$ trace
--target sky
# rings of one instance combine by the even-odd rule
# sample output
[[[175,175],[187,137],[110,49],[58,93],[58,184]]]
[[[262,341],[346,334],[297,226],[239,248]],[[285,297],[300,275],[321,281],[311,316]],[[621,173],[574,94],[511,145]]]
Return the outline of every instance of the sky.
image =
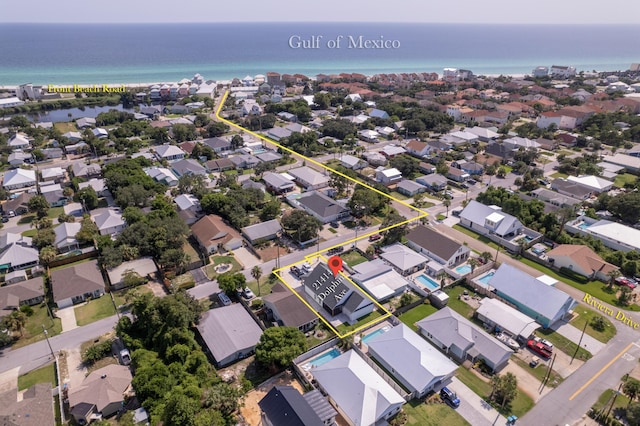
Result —
[[[629,0],[609,0],[605,2],[592,0],[461,0],[450,2],[439,0],[328,0],[297,2],[266,0],[243,0],[239,1],[219,0],[111,0],[107,1],[83,0],[27,0],[11,1],[3,0],[0,23],[36,22],[57,23],[151,23],[172,22],[176,23],[197,22],[403,22],[470,23],[551,24],[640,24],[640,2]]]

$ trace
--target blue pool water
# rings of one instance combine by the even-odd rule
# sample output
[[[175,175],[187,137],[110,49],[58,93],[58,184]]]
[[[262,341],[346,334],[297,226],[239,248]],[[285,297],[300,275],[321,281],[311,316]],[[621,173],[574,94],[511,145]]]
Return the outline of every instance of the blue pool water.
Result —
[[[362,337],[361,341],[366,344],[368,344],[368,341],[377,336],[386,332],[389,328],[388,327],[384,327],[376,330]]]
[[[488,285],[489,283],[489,282],[495,273],[496,272],[492,271],[479,278],[477,281],[485,285]]]
[[[317,367],[322,365],[341,355],[340,351],[339,350],[334,348],[330,351],[319,356],[313,359],[308,363],[312,365],[312,366]]]
[[[578,228],[583,229],[581,230],[585,230],[591,226],[587,223],[584,222],[579,225],[578,224]]]
[[[426,275],[424,274],[423,274],[415,278],[418,282],[432,291],[439,289],[440,285],[432,279]]]
[[[529,243],[529,242],[533,241],[533,238],[529,236],[525,236],[523,239],[527,242]]]
[[[470,273],[472,270],[471,266],[467,264],[455,268],[455,269],[459,274],[464,275]]]

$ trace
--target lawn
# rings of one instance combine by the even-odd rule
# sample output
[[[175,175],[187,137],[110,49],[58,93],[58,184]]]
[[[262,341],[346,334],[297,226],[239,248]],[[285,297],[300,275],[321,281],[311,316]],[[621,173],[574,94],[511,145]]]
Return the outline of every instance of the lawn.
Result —
[[[344,324],[339,325],[336,329],[339,333],[343,335],[352,331],[366,324],[374,322],[385,314],[384,314],[380,308],[374,311],[363,317],[356,323],[352,325]]]
[[[76,307],[75,310],[76,321],[78,326],[83,326],[99,320],[116,314],[114,306],[110,294],[106,294],[101,297],[90,301],[83,305]]]
[[[615,179],[614,184],[615,187],[622,188],[627,183],[632,184],[636,182],[637,178],[635,175],[627,173],[623,173],[625,174],[618,174]]]
[[[599,411],[604,409],[608,410],[611,405],[613,395],[617,392],[612,389],[606,389],[600,396],[597,401],[592,407],[594,410]],[[619,394],[616,399],[615,403],[613,404],[613,408],[612,413],[616,409],[625,409],[629,403],[629,398],[623,394]]]
[[[13,348],[17,348],[28,345],[41,340],[45,338],[43,331],[43,325],[46,327],[49,337],[62,333],[61,319],[56,318],[52,320],[48,312],[46,305],[42,304],[37,306],[33,306],[33,314],[28,317],[23,331],[23,335],[18,341],[14,343]]]
[[[48,210],[47,217],[51,218],[52,219],[57,219],[59,215],[64,213],[64,208],[62,207],[53,207]]]
[[[603,283],[600,281],[590,281],[585,284],[576,281],[567,276],[561,275],[553,270],[529,259],[521,258],[521,262],[534,268],[541,272],[584,292],[588,293],[598,299],[612,305],[617,306],[617,300],[615,292],[608,292],[608,285]],[[621,309],[633,311],[640,311],[640,306],[633,304]]]
[[[54,364],[52,363],[38,369],[30,371],[31,372],[25,374],[18,377],[18,389],[19,391],[27,389],[36,384],[43,383],[51,383],[53,389],[57,384],[56,375],[55,371]]]
[[[606,343],[614,337],[617,330],[607,318],[594,310],[581,305],[580,305],[573,309],[577,315],[569,322],[581,331],[584,327],[585,323],[590,323],[594,317],[599,317],[603,319],[605,323],[605,329],[602,331],[598,331],[587,325],[585,333],[604,343]]]
[[[490,384],[482,380],[474,373],[461,366],[457,370],[456,375],[461,382],[462,382],[478,395],[485,400],[491,393],[492,388]],[[497,405],[492,404],[496,410],[505,416],[514,415],[521,417],[534,406],[534,401],[525,393],[519,389],[516,398],[511,403],[506,405],[504,409]]]
[[[409,197],[400,193],[396,191],[392,191],[390,194],[390,196],[396,199],[401,200],[403,201],[408,199]]]
[[[568,175],[564,173],[559,172],[555,172],[550,175],[551,178],[564,178],[568,177]]]
[[[548,370],[547,365],[541,363],[533,368],[529,366],[529,364],[516,356],[511,357],[511,361],[519,365],[522,369],[526,371],[534,377],[540,382],[544,379],[546,375]],[[546,386],[553,388],[557,387],[564,379],[554,370],[552,370],[548,381]]]
[[[459,297],[465,289],[463,286],[457,286],[453,287],[447,288],[445,292],[449,295],[449,300],[447,306],[466,318],[470,319],[474,315],[475,310],[463,300]]]
[[[539,329],[535,333],[553,344],[555,349],[559,350],[572,357],[576,352],[577,344],[571,341],[557,332],[550,329]],[[586,361],[592,357],[591,353],[582,347],[579,348],[575,358]]]
[[[496,243],[492,241],[488,238],[464,227],[458,224],[454,224],[453,228],[465,234],[486,244],[494,249],[498,249],[500,247]]]
[[[417,332],[417,328],[414,324],[419,321],[428,316],[436,312],[438,309],[433,306],[429,304],[425,303],[413,308],[406,312],[400,315],[399,318],[402,322],[413,330]]]
[[[403,410],[407,417],[406,426],[438,426],[442,425],[453,426],[461,426],[470,424],[452,408],[443,403],[424,404],[421,400],[413,399],[403,406]]]
[[[344,262],[345,262],[351,267],[353,267],[361,263],[367,262],[367,258],[365,257],[356,250],[352,250],[340,256]]]
[[[78,130],[74,122],[57,122],[55,123],[54,124],[54,128],[62,133],[65,133]]]
[[[256,296],[264,296],[271,293],[272,288],[276,283],[280,283],[280,280],[277,279],[273,280],[268,280],[268,276],[263,275],[260,279],[260,292],[258,292],[258,288],[257,281],[253,280],[246,283],[246,286],[250,288]]]
[[[234,273],[240,270],[241,268],[239,264],[236,260],[233,255],[216,255],[211,257],[212,263],[205,267],[205,273],[209,279],[214,279],[220,274],[215,271],[215,266],[225,263],[232,263],[232,268],[228,272]]]
[[[26,231],[25,231],[21,233],[22,236],[27,237],[33,238],[37,234],[37,230],[35,229],[31,229]]]
[[[195,261],[199,259],[200,259],[200,255],[198,251],[187,241],[183,245],[182,249],[185,254],[189,256],[190,261]]]

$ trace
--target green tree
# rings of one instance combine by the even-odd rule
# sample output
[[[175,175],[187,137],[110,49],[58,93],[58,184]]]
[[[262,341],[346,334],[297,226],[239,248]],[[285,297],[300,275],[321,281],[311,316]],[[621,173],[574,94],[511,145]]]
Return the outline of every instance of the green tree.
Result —
[[[640,381],[630,376],[624,383],[622,389],[623,393],[629,397],[629,403],[634,402],[640,395]]]
[[[271,200],[264,204],[260,210],[259,216],[262,222],[271,220],[277,218],[280,214],[281,202],[276,198],[272,198]]]
[[[28,201],[28,208],[30,212],[35,213],[39,219],[46,217],[48,213],[50,206],[49,204],[43,195],[36,195]]]
[[[235,295],[236,290],[244,287],[246,283],[246,277],[241,273],[235,273],[227,272],[222,274],[217,277],[218,284],[221,290],[222,290],[230,296]]]
[[[628,406],[626,410],[626,420],[630,426],[640,426],[640,403],[636,402],[631,402]]]
[[[256,360],[263,365],[268,366],[273,370],[286,367],[298,356],[307,350],[307,344],[304,334],[294,327],[271,327],[264,331],[255,349],[256,356]]]
[[[401,172],[403,177],[407,179],[413,179],[417,174],[419,170],[419,162],[408,154],[402,154],[394,157],[389,161],[391,167],[393,167],[397,169]]]
[[[607,273],[608,281],[608,287],[611,291],[612,289],[616,279],[620,277],[621,275],[620,271],[617,269],[613,269]]]
[[[354,191],[347,205],[351,210],[353,215],[357,217],[368,216],[380,212],[380,210],[384,208],[385,204],[383,197],[372,190],[359,186],[357,186]]]
[[[18,311],[14,311],[2,320],[4,325],[11,333],[19,333],[22,338],[23,335],[23,331],[26,324],[26,316],[24,312]]]
[[[407,224],[400,225],[396,225],[406,221],[407,219],[403,216],[398,213],[394,208],[389,213],[384,219],[381,225],[380,224],[380,229],[384,229],[389,227],[394,225],[394,227],[385,231],[383,240],[382,241],[382,245],[388,245],[396,243],[401,241],[403,236],[407,234]]]
[[[32,237],[32,241],[33,245],[39,249],[41,249],[47,246],[53,246],[55,239],[55,232],[51,226],[44,226],[37,229],[36,234]]]
[[[229,126],[222,122],[213,122],[207,126],[207,130],[209,138],[210,137],[218,137],[223,135],[227,132],[229,131]]]
[[[449,166],[447,164],[444,160],[445,159],[441,159],[436,165],[436,172],[439,174],[443,175],[443,176],[447,174],[449,170]]]
[[[83,188],[76,192],[74,196],[74,200],[81,203],[86,210],[92,210],[98,207],[99,201],[98,196],[96,192],[92,187],[88,186],[88,187]]]
[[[252,268],[251,272],[251,276],[256,280],[258,287],[258,296],[262,295],[261,294],[260,285],[260,279],[262,275],[262,270],[260,266],[256,265]]]
[[[55,259],[57,255],[57,251],[56,250],[53,246],[49,245],[40,249],[39,256],[40,263],[45,266],[47,266]]]
[[[243,394],[242,390],[236,387],[223,382],[214,385],[205,389],[203,393],[203,403],[204,407],[213,409],[220,412],[225,416],[229,416],[239,408]]]
[[[321,222],[306,212],[298,209],[288,212],[282,219],[281,223],[284,229],[291,234],[298,243],[302,243],[316,238],[323,226]]]
[[[479,263],[477,259],[471,257],[471,258],[468,259],[467,262],[471,268],[472,272],[474,271],[477,266],[479,266]]]
[[[76,239],[81,245],[84,244],[93,243],[94,239],[99,235],[99,230],[96,224],[92,220],[89,215],[85,214],[81,222],[81,226],[79,231],[76,235]]]
[[[451,205],[451,201],[447,198],[445,198],[442,203],[446,208],[446,216],[448,217],[449,208]]]
[[[493,255],[489,252],[487,251],[485,251],[481,253],[479,257],[486,263],[490,261],[493,257]]]
[[[201,407],[200,401],[191,398],[182,393],[176,392],[171,392],[167,398],[162,418],[165,425],[170,426],[195,426],[196,417]]]

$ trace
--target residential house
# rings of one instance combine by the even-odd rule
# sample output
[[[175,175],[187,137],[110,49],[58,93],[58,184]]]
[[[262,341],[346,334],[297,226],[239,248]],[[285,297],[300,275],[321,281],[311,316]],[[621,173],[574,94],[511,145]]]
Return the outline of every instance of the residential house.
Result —
[[[94,190],[99,197],[103,197],[109,192],[106,186],[105,179],[97,179],[93,178],[85,182],[79,182],[78,186],[80,190],[90,187]]]
[[[504,262],[489,280],[488,284],[499,297],[514,305],[517,309],[533,319],[545,328],[551,327],[559,321],[565,319],[577,303],[572,297],[549,284],[553,279],[545,275],[534,277]]]
[[[475,127],[466,129],[466,132],[476,135],[479,141],[484,142],[488,142],[496,139],[501,135],[495,131],[487,128],[476,126]]]
[[[10,314],[24,305],[31,306],[44,302],[45,290],[43,277],[35,277],[35,278],[14,283],[7,283],[0,288],[0,318]]]
[[[431,228],[420,225],[411,230],[407,235],[408,245],[411,249],[423,254],[443,265],[449,268],[453,267],[464,262],[468,259],[471,252],[467,246],[462,245]]]
[[[400,193],[409,197],[413,197],[417,194],[425,192],[427,189],[427,187],[414,181],[408,180],[401,180],[396,187],[396,191]]]
[[[535,198],[560,208],[565,207],[573,207],[579,205],[583,201],[570,196],[561,194],[557,192],[549,190],[545,188],[538,188],[538,189],[531,191],[531,196]]]
[[[280,140],[288,137],[291,136],[292,132],[284,127],[279,127],[277,126],[270,129],[266,131],[266,136],[276,141],[280,141]]]
[[[585,200],[589,198],[593,195],[593,190],[586,186],[580,184],[576,182],[561,178],[555,178],[551,183],[551,189],[557,191],[557,193],[581,200]]]
[[[356,157],[351,155],[346,154],[341,156],[340,160],[342,166],[348,168],[348,169],[357,170],[361,169],[366,166],[366,162],[365,162],[360,159]]]
[[[502,143],[508,148],[516,151],[521,148],[526,150],[531,149],[538,149],[540,146],[536,141],[526,138],[515,136],[510,138],[504,139]]]
[[[158,269],[153,259],[149,257],[143,257],[129,261],[125,261],[116,267],[106,270],[111,288],[115,290],[126,287],[125,279],[128,272],[134,271],[141,278],[153,280],[157,278]]]
[[[471,176],[480,176],[484,173],[484,168],[482,165],[472,161],[463,160],[459,160],[452,163],[452,167],[459,169]]]
[[[318,316],[312,311],[300,300],[299,296],[293,293],[294,290],[287,289],[281,283],[277,283],[272,288],[271,293],[262,297],[266,310],[267,318],[271,318],[281,326],[294,327],[303,332],[307,332],[315,328],[319,320]]]
[[[233,149],[231,142],[227,139],[219,137],[207,139],[203,140],[203,144],[209,147],[218,154],[223,154],[221,153],[232,151]]]
[[[83,129],[93,127],[96,125],[96,119],[91,117],[83,117],[76,120],[76,127],[79,129]]]
[[[469,361],[473,363],[482,360],[492,371],[498,371],[505,367],[513,351],[505,345],[450,308],[446,307],[417,322],[419,332],[431,342],[436,347],[459,362]]]
[[[183,159],[185,157],[186,153],[181,149],[178,146],[166,144],[167,145],[156,146],[155,151],[156,155],[159,160],[165,160],[170,161]]]
[[[609,263],[604,260],[588,246],[583,245],[561,244],[546,253],[549,261],[553,263],[555,267],[562,268],[567,268],[574,272],[584,276],[590,279],[597,279],[607,283],[610,279],[608,273],[619,269],[614,265]]]
[[[636,173],[640,171],[640,157],[628,155],[626,154],[617,153],[610,156],[604,156],[603,160],[608,163],[621,166],[627,170],[632,173]]]
[[[17,189],[28,188],[36,185],[36,174],[34,170],[18,169],[13,169],[6,172],[3,177],[3,187],[7,190],[13,190]]]
[[[221,248],[228,251],[234,250],[242,246],[242,239],[239,233],[234,229],[225,223],[221,217],[216,215],[207,215],[202,218],[191,227],[192,233],[198,243],[205,254],[209,255],[219,251]]]
[[[324,188],[324,187],[328,186],[330,179],[329,177],[307,166],[303,166],[295,169],[290,170],[288,173],[295,178],[296,182],[307,191],[310,191]]]
[[[90,131],[94,134],[93,135],[100,139],[103,139],[108,137],[108,131],[102,128],[97,128]]]
[[[222,172],[228,170],[235,169],[235,164],[228,158],[221,158],[219,159],[214,159],[210,160],[205,163],[205,168],[210,172]]]
[[[316,394],[326,405],[323,404],[322,410],[316,410],[309,400],[295,388],[291,386],[274,386],[258,403],[261,410],[261,426],[329,426],[334,424],[334,418],[337,413],[317,390],[307,393],[310,394]],[[328,413],[324,414],[323,410],[328,410]]]
[[[79,243],[76,238],[77,235],[81,228],[81,223],[77,222],[66,222],[60,224],[54,228],[55,237],[54,242],[54,246],[58,252],[63,253],[78,249],[79,247]]]
[[[253,245],[259,242],[272,240],[277,238],[282,231],[282,227],[277,219],[267,221],[248,226],[241,229],[243,235],[249,243]]]
[[[432,190],[432,191],[437,192],[445,189],[448,183],[447,179],[443,176],[438,174],[430,174],[432,175],[423,176],[416,179],[417,183],[424,185]]]
[[[31,144],[27,136],[27,135],[21,133],[17,133],[11,136],[7,142],[7,146],[13,150],[25,150],[30,148]]]
[[[369,426],[377,424],[382,424],[399,412],[405,402],[404,398],[396,391],[370,366],[353,350],[349,350],[341,355],[313,369],[312,374],[319,387],[328,395],[330,401],[349,424],[356,426]]]
[[[268,151],[256,154],[255,153],[256,158],[258,158],[261,162],[268,163],[276,163],[282,159],[282,155],[278,153],[271,150],[266,150]]]
[[[28,192],[22,192],[15,198],[10,199],[6,201],[0,205],[0,209],[3,215],[16,215],[14,216],[22,215],[28,212],[28,202],[35,194]]]
[[[374,130],[364,129],[366,130],[359,130],[357,133],[359,138],[367,142],[376,142],[380,136],[380,134]]]
[[[539,146],[542,149],[550,151],[555,151],[553,150],[557,149],[559,144],[557,140],[552,140],[544,138],[537,138],[535,141]]]
[[[82,135],[80,132],[74,131],[65,132],[62,136],[67,139],[72,143],[76,143],[82,140]]]
[[[578,218],[566,224],[565,230],[571,234],[588,235],[601,241],[607,247],[625,252],[634,251],[640,251],[640,230],[620,223],[604,220],[593,219],[585,216],[579,216]]]
[[[60,184],[53,184],[51,185],[40,185],[40,191],[41,195],[45,198],[51,207],[58,207],[66,205],[68,201],[68,199],[64,194],[63,190]]]
[[[101,297],[104,293],[105,287],[101,272],[98,266],[97,260],[90,261],[76,264],[51,271],[51,285],[53,296],[53,300],[59,309],[62,309],[83,302],[89,298],[96,298]]]
[[[205,168],[198,161],[194,159],[181,159],[171,163],[171,168],[175,174],[179,177],[186,175],[199,175],[206,176],[207,172]]]
[[[571,176],[567,177],[567,181],[575,183],[591,190],[594,194],[598,194],[609,191],[613,187],[614,183],[611,181],[604,179],[591,175],[582,175],[578,176]]]
[[[100,235],[109,235],[113,237],[122,231],[126,227],[126,223],[119,209],[105,208],[107,209],[102,209],[94,210],[91,215],[92,219],[98,228]]]
[[[399,183],[403,178],[402,173],[398,169],[394,168],[388,168],[390,169],[376,170],[376,181],[388,186]]]
[[[101,166],[97,163],[93,163],[87,164],[83,162],[74,162],[71,167],[72,172],[74,177],[85,178],[95,178],[100,177],[102,173]]]
[[[521,233],[524,227],[520,221],[513,216],[503,212],[501,208],[497,206],[487,206],[472,199],[460,214],[460,224],[482,235],[493,234],[497,235],[502,238],[508,238]]]
[[[243,116],[252,115],[261,115],[263,112],[263,108],[254,100],[250,99],[246,99],[243,103],[243,104],[240,111]]]
[[[295,184],[290,180],[281,174],[269,172],[263,173],[262,179],[265,183],[269,191],[275,194],[281,194],[289,192],[295,189]]]
[[[398,271],[401,275],[406,276],[418,271],[424,269],[428,261],[428,259],[422,255],[399,243],[397,243],[390,246],[383,247],[380,257],[386,261]]]
[[[77,389],[72,389],[69,395],[69,403],[70,413],[78,424],[88,424],[96,417],[105,418],[122,411],[131,389],[132,376],[131,371],[126,365],[111,364],[96,370],[88,374]]]
[[[549,71],[550,76],[553,78],[561,78],[565,79],[575,77],[576,73],[576,68],[572,66],[564,66],[552,65]]]
[[[374,260],[358,264],[352,268],[356,272],[351,277],[352,280],[379,302],[385,301],[391,298],[401,294],[408,288],[409,284],[407,280],[381,259],[374,259]]]
[[[369,355],[378,362],[407,389],[411,392],[414,398],[421,398],[429,393],[435,391],[452,378],[458,366],[407,326],[401,322],[399,325],[370,339],[367,343]]]
[[[448,173],[447,171],[446,177],[453,180],[457,182],[463,182],[470,178],[470,174],[463,170],[450,166],[449,165]]]
[[[144,168],[144,172],[154,180],[157,182],[162,183],[168,186],[172,187],[178,185],[178,176],[171,170],[167,168],[163,167],[155,167]]]
[[[431,151],[431,147],[426,143],[415,139],[408,142],[405,147],[407,153],[414,156],[419,158],[423,158],[428,157]]]
[[[245,358],[252,354],[263,332],[253,318],[241,304],[233,304],[228,306],[212,309],[204,313],[197,325],[200,337],[206,348],[211,355],[217,367],[222,367],[230,364],[237,360]]]
[[[8,232],[0,236],[0,271],[7,272],[17,270],[27,269],[37,265],[39,261],[39,253],[37,249],[32,246],[32,239],[18,234]]]
[[[23,391],[18,392],[14,384],[12,390],[5,391],[0,394],[0,417],[6,425],[35,426],[47,426],[56,424],[56,419],[54,413],[54,405],[51,393],[52,383],[38,383]]]
[[[65,145],[64,148],[65,152],[70,155],[79,155],[83,154],[87,152],[91,149],[89,145],[85,142],[83,141],[79,141],[79,142],[72,144]]]
[[[400,155],[406,153],[406,151],[403,147],[391,144],[389,145],[385,145],[379,152],[383,155],[388,159],[394,158],[395,156]]]
[[[259,159],[253,155],[247,154],[241,154],[239,155],[235,155],[229,158],[237,169],[252,169],[260,163]]]
[[[381,154],[377,152],[372,152],[368,151],[364,153],[363,153],[362,157],[372,166],[376,167],[378,166],[382,166],[386,165],[387,161],[386,157],[385,157]]]
[[[385,111],[379,109],[375,109],[375,108],[371,110],[368,115],[371,117],[376,118],[388,119],[390,117],[388,113]]]
[[[419,168],[420,172],[427,174],[432,174],[436,172],[438,168],[434,165],[426,162],[420,162],[419,164]]]
[[[295,200],[295,206],[305,211],[323,223],[327,223],[340,220],[349,217],[350,211],[348,208],[329,197],[317,191],[315,191],[304,194]]]
[[[520,341],[525,341],[541,326],[535,320],[503,302],[494,298],[487,297],[480,300],[480,306],[476,312],[476,316],[485,326],[485,330],[492,332],[499,329],[509,334]]]
[[[7,162],[13,167],[18,167],[27,163],[31,163],[34,161],[31,153],[26,153],[20,150],[17,150],[8,155]]]
[[[174,198],[174,201],[178,208],[178,211],[183,211],[188,210],[194,213],[199,213],[201,209],[200,205],[200,201],[194,196],[190,194],[182,194]]]

